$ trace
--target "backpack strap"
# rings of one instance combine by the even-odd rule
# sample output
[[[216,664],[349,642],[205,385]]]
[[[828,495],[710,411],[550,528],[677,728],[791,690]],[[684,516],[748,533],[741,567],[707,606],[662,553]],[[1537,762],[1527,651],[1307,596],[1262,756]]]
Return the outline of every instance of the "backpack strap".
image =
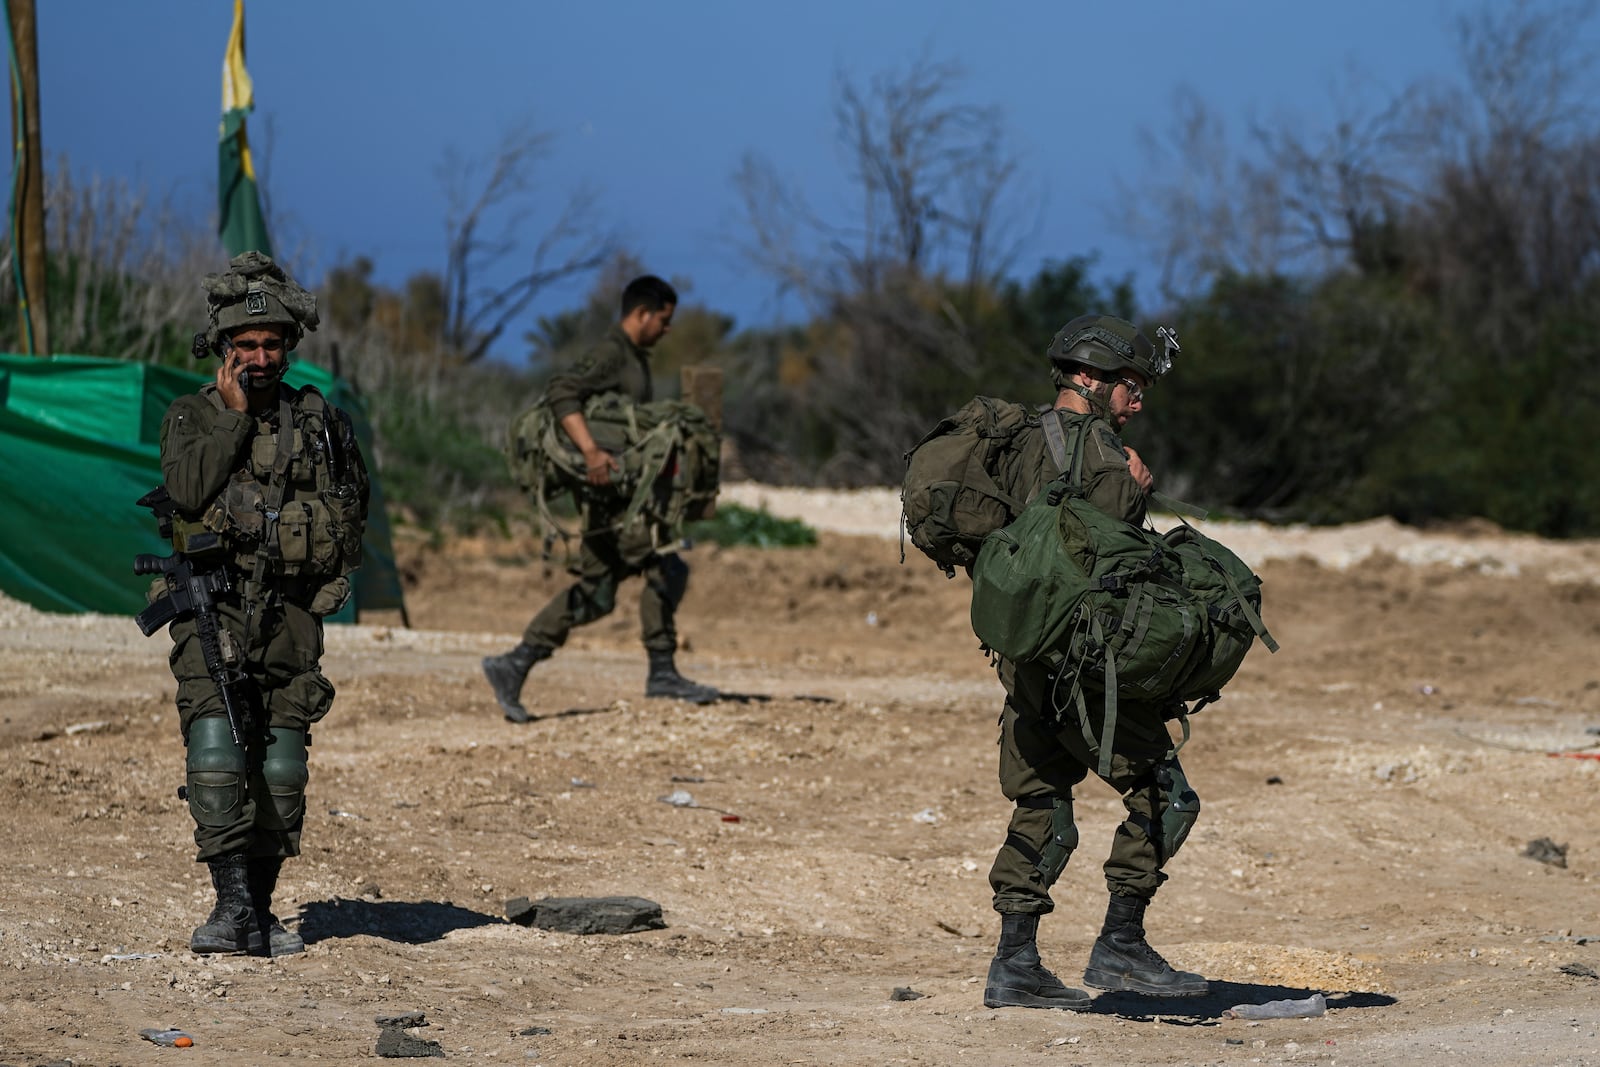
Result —
[[[1085,417],[1077,420],[1077,434],[1073,452],[1070,484],[1075,487],[1081,488],[1083,484],[1083,472],[1085,445],[1091,422],[1090,418]]]
[[[1055,464],[1058,474],[1066,471],[1068,458],[1064,436],[1059,417],[1053,408],[1043,413],[1040,421],[1050,455]]]
[[[1068,459],[1064,435],[1055,408],[1041,415],[1041,424],[1050,454],[1059,473],[1067,474]],[[1180,517],[1187,516],[1202,520],[1206,519],[1209,513],[1204,509],[1169,496],[1159,491],[1152,490],[1149,495],[1153,500]],[[1088,430],[1088,419],[1079,419],[1078,424],[1078,434],[1072,457],[1074,470],[1069,485],[1082,486],[1083,443]]]
[[[1084,446],[1091,419],[1086,417],[1075,419],[1075,435],[1073,444],[1069,453],[1059,411],[1053,408],[1044,412],[1040,417],[1040,426],[1045,438],[1048,452],[1058,472],[1056,481],[1073,488],[1081,488],[1084,451]]]
[[[1098,746],[1100,758],[1096,773],[1103,779],[1108,779],[1111,769],[1112,753],[1118,709],[1117,688],[1117,677],[1114,651],[1106,640],[1097,616],[1091,614],[1091,635],[1105,650],[1104,698],[1102,732]],[[1085,718],[1084,729],[1088,735],[1088,724]]]

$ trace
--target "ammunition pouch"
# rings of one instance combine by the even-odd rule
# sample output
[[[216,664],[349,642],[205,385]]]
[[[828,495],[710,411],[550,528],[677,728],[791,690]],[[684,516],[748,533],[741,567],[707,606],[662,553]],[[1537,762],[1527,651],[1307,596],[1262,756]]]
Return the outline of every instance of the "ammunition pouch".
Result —
[[[176,550],[193,558],[228,552],[237,566],[249,571],[257,551],[267,551],[270,572],[284,577],[297,576],[339,577],[359,566],[363,525],[359,499],[353,488],[330,488],[309,499],[293,500],[283,505],[274,519],[268,512],[262,483],[244,472],[235,475],[198,523],[175,516],[172,521],[172,541]]]
[[[339,577],[359,565],[361,536],[359,504],[353,492],[346,495],[328,490],[315,499],[290,501],[279,511],[275,527],[276,552],[273,558],[282,565],[279,573],[290,575]]]
[[[190,521],[174,515],[170,523],[170,539],[176,551],[193,559],[211,559],[224,553],[230,546],[221,534],[207,527],[204,522]]]
[[[313,463],[310,452],[307,448],[305,434],[299,426],[295,426],[289,435],[293,451],[287,474],[291,482],[308,482],[314,477]],[[256,471],[266,472],[274,470],[277,462],[280,440],[285,434],[281,433],[275,434],[260,434],[251,440],[251,468]]]
[[[267,525],[264,490],[260,482],[247,472],[237,472],[196,522],[175,514],[171,518],[171,540],[176,551],[190,557],[205,557],[228,552],[237,555],[251,553],[267,533]]]

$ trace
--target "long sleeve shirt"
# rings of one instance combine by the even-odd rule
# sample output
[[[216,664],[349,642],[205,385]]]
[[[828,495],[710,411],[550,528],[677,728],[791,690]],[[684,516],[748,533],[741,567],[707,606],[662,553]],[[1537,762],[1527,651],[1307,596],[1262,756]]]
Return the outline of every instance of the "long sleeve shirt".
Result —
[[[648,353],[634,345],[619,325],[613,325],[602,340],[580,357],[572,367],[554,374],[547,387],[545,396],[557,420],[583,410],[585,402],[594,395],[610,392],[624,393],[638,404],[653,400],[653,387]]]

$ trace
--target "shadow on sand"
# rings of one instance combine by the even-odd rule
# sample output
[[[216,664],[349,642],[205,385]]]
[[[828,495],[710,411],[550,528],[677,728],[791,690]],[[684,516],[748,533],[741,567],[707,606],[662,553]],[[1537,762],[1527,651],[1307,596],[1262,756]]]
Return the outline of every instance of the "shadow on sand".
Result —
[[[799,702],[832,704],[838,702],[835,698],[810,694],[798,694],[786,697],[778,697],[771,694],[720,691],[717,700],[708,702],[708,704],[765,704],[777,700],[791,700]],[[560,711],[534,716],[534,721],[573,717],[618,711],[614,704],[602,707],[584,708],[570,708]]]
[[[530,722],[583,716],[617,712],[619,710],[614,704],[600,707],[582,708],[570,708],[554,712],[532,715]]]
[[[368,935],[402,943],[417,944],[436,941],[452,931],[505,923],[503,918],[446,903],[427,901],[371,901],[336,897],[330,900],[309,902],[301,910],[299,933],[307,943],[359,935]]]
[[[1091,1013],[1113,1015],[1130,1019],[1149,1020],[1159,1016],[1162,1021],[1176,1025],[1202,1025],[1220,1020],[1225,1012],[1240,1004],[1260,1004],[1280,1000],[1305,1000],[1321,990],[1265,984],[1236,983],[1212,980],[1206,996],[1178,998],[1156,997],[1127,992],[1104,992],[1097,995],[1087,1011]],[[1395,1005],[1396,999],[1389,995],[1357,992],[1326,995],[1327,1009],[1377,1008]]]

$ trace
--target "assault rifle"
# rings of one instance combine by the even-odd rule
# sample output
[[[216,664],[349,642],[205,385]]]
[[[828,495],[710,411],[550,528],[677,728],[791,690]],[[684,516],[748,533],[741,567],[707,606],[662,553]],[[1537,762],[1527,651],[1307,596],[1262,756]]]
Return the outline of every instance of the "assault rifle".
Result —
[[[240,747],[246,746],[250,726],[245,705],[234,690],[244,677],[241,671],[229,668],[222,655],[220,617],[216,609],[215,595],[233,590],[229,572],[223,566],[199,572],[188,558],[180,554],[164,557],[151,554],[138,554],[134,560],[133,570],[136,575],[163,574],[168,592],[138,615],[135,620],[146,637],[151,636],[156,630],[180,617],[193,615],[206,669],[219,691],[228,719],[233,739]]]

